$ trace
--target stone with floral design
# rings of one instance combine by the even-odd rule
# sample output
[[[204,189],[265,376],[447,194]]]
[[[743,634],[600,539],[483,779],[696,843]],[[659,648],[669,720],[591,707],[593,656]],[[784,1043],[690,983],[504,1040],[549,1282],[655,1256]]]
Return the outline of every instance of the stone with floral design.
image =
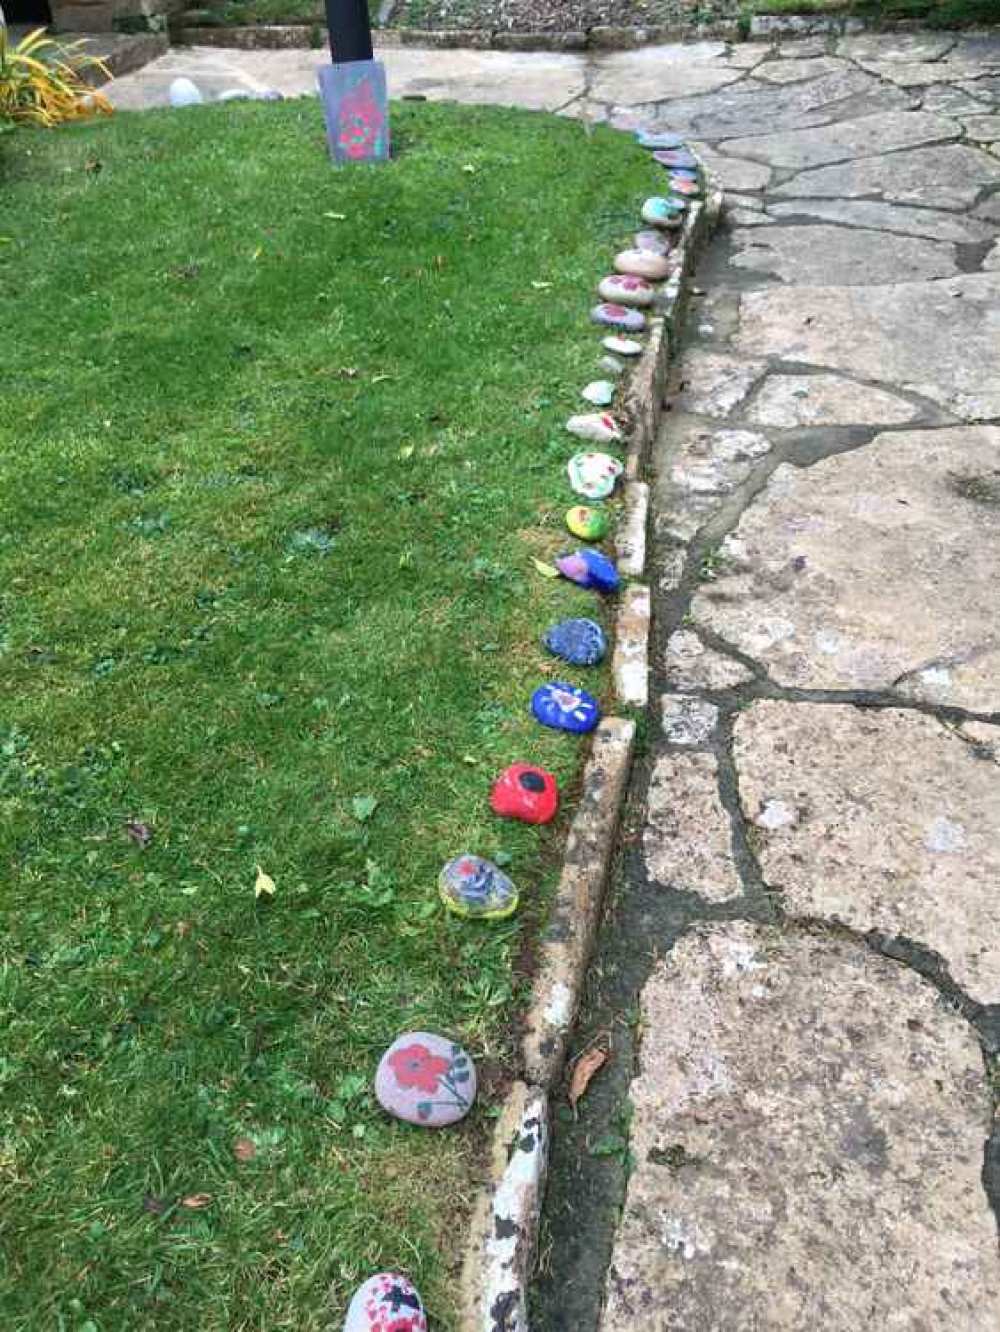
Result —
[[[642,207],[641,213],[643,220],[651,225],[664,229],[677,229],[682,226],[687,205],[684,199],[655,196],[646,200]]]
[[[547,824],[556,816],[559,800],[557,784],[551,773],[539,767],[522,763],[515,763],[505,770],[495,782],[490,795],[490,806],[495,813],[503,817],[513,818],[531,824]]]
[[[643,349],[642,343],[619,334],[612,334],[605,337],[602,341],[602,345],[609,351],[619,356],[632,357],[640,355]]]
[[[614,266],[618,272],[652,281],[662,280],[669,274],[671,266],[669,259],[665,254],[643,249],[630,249],[618,253],[614,260]]]
[[[612,443],[621,440],[621,430],[615,418],[608,413],[588,413],[573,416],[568,421],[566,427],[569,432],[578,438],[595,443]]]
[[[616,484],[624,469],[623,464],[613,456],[603,453],[579,453],[569,460],[567,468],[571,486],[576,493],[590,500],[605,499],[613,493]]]
[[[575,733],[586,733],[595,729],[600,720],[600,710],[596,699],[584,690],[563,682],[553,682],[541,686],[533,692],[530,709],[536,720],[548,727]]]
[[[640,146],[649,149],[660,150],[682,149],[684,142],[683,136],[675,132],[639,129],[634,132]]]
[[[646,307],[652,304],[656,292],[651,283],[640,277],[626,274],[616,273],[603,278],[598,285],[598,293],[604,300],[618,303],[623,306]]]
[[[551,627],[543,636],[543,644],[552,654],[575,666],[592,666],[598,664],[605,656],[607,647],[605,633],[595,621],[585,618],[575,618],[563,621]]]
[[[376,1073],[374,1090],[378,1102],[387,1113],[403,1121],[427,1127],[443,1127],[456,1123],[470,1113],[476,1094],[476,1076],[473,1062],[461,1046],[440,1035],[419,1031],[404,1034],[397,1038],[382,1057]]]
[[[518,892],[513,882],[493,863],[479,855],[465,854],[450,860],[443,868],[439,877],[439,895],[447,908],[461,917],[479,919],[499,919],[511,915],[518,906]]]
[[[562,576],[582,587],[607,594],[615,592],[620,585],[620,576],[613,562],[606,556],[595,550],[585,548],[567,555],[558,557],[554,563]]]
[[[566,524],[569,531],[578,538],[589,541],[600,541],[607,534],[609,525],[608,518],[603,510],[588,506],[578,505],[568,510],[566,516]]]
[[[646,318],[641,311],[629,308],[617,302],[604,302],[594,307],[591,313],[592,322],[605,326],[622,329],[628,332],[642,332],[646,326]]]
[[[380,1273],[364,1282],[355,1292],[347,1312],[343,1332],[427,1332],[427,1322],[421,1299],[415,1287],[406,1277],[393,1273]]]
[[[698,160],[690,150],[682,147],[674,147],[669,149],[656,150],[653,154],[654,160],[665,167],[685,169],[698,169]]]

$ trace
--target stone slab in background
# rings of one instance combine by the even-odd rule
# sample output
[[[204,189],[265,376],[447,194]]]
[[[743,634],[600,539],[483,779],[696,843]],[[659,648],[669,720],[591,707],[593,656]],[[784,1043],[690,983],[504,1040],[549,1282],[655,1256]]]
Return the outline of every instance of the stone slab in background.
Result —
[[[948,211],[959,211],[972,205],[985,188],[1000,184],[1000,162],[982,150],[959,144],[946,145],[906,150],[847,163],[803,171],[788,182],[775,188],[774,195],[782,197],[807,197],[854,198],[879,194],[887,201],[936,208]]]
[[[954,276],[959,273],[954,246],[945,242],[821,224],[799,226],[781,225],[770,226],[765,232],[738,236],[738,242],[742,247],[730,261],[736,268],[774,273],[783,282],[836,284],[842,286],[866,286]]]
[[[647,819],[643,837],[643,855],[649,880],[665,889],[694,894],[710,902],[723,902],[739,897],[743,889],[732,851],[732,830],[729,816],[720,801],[716,760],[710,753],[674,753],[661,756],[654,765],[647,797]]]

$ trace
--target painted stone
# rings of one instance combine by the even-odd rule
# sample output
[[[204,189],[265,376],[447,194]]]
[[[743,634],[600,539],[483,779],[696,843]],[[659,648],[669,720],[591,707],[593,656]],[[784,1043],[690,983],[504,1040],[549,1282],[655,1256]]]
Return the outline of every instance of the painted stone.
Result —
[[[643,220],[651,225],[666,229],[675,229],[680,228],[683,222],[683,215],[687,205],[685,200],[678,198],[669,199],[655,196],[646,200],[642,207],[641,213]]]
[[[641,277],[616,273],[603,278],[598,286],[598,294],[606,300],[614,302],[620,305],[644,307],[652,304],[656,292],[651,284]]]
[[[613,355],[607,355],[600,358],[597,367],[609,374],[619,377],[623,374],[626,368],[625,363]]]
[[[512,881],[491,862],[477,855],[466,854],[449,861],[443,868],[439,877],[439,894],[444,905],[454,913],[464,918],[499,919],[513,914],[518,904],[518,892]]]
[[[595,550],[585,548],[556,559],[556,566],[562,576],[580,586],[607,594],[616,591],[620,585],[620,577],[614,563],[606,556]]]
[[[593,619],[575,618],[563,621],[550,628],[543,637],[543,645],[554,655],[574,666],[594,666],[604,659],[607,648],[606,637],[601,627]]]
[[[670,149],[654,151],[653,157],[656,162],[666,167],[696,171],[699,165],[698,160],[690,150],[678,147]]]
[[[613,492],[616,484],[624,469],[623,464],[613,457],[603,453],[581,453],[574,456],[567,465],[567,469],[571,485],[574,491],[587,499],[595,500],[608,498]]]
[[[427,1321],[420,1297],[416,1289],[406,1277],[393,1273],[381,1273],[370,1278],[357,1289],[347,1311],[343,1332],[427,1332]]]
[[[640,146],[648,149],[661,150],[679,149],[683,147],[684,141],[683,136],[675,132],[639,129],[635,131],[635,136]]]
[[[217,101],[221,103],[227,103],[236,101],[253,100],[254,94],[252,90],[241,88],[233,88],[222,91],[218,94]]]
[[[179,108],[203,103],[203,97],[197,86],[189,79],[185,77],[178,77],[171,82],[169,90],[169,99],[171,107]]]
[[[376,1099],[387,1113],[403,1121],[428,1127],[443,1127],[458,1122],[470,1112],[476,1096],[476,1076],[473,1062],[461,1046],[439,1035],[417,1031],[400,1035],[382,1056],[376,1074],[374,1088]]]
[[[544,769],[523,763],[517,763],[506,769],[495,782],[490,795],[490,805],[492,810],[501,817],[513,818],[531,824],[547,824],[555,817],[559,802],[558,790],[554,777]]]
[[[591,313],[591,318],[593,322],[598,324],[622,329],[631,332],[642,332],[646,326],[645,316],[638,310],[628,308],[618,303],[604,302],[594,307]]]
[[[668,254],[673,247],[673,238],[660,231],[649,229],[644,229],[634,234],[634,248],[641,251],[664,255]]]
[[[615,383],[605,380],[596,380],[588,383],[582,391],[583,399],[596,406],[607,406],[613,399],[615,391]]]
[[[562,682],[542,684],[532,695],[531,710],[535,718],[543,725],[577,734],[587,733],[595,729],[600,719],[600,710],[596,700],[584,690]]]
[[[641,249],[632,249],[620,252],[615,256],[614,267],[620,273],[654,281],[662,280],[669,274],[671,266],[669,259],[663,254]]]
[[[640,355],[643,349],[643,344],[633,339],[614,334],[606,337],[601,341],[604,348],[618,356],[632,357]]]
[[[672,172],[668,179],[669,188],[674,194],[686,197],[694,197],[701,194],[701,187],[699,182]]]
[[[609,525],[607,515],[601,510],[586,506],[574,506],[566,513],[566,524],[569,531],[580,539],[591,541],[600,541],[607,533]]]
[[[572,416],[567,423],[566,428],[570,433],[578,438],[595,443],[611,443],[621,440],[621,431],[613,416],[607,413],[593,413]]]

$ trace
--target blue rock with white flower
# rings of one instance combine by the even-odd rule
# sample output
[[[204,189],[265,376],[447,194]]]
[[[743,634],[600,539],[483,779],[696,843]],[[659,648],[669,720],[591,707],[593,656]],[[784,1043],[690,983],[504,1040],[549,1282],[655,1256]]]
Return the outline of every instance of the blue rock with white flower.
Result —
[[[634,133],[640,146],[648,149],[659,150],[670,150],[682,148],[684,143],[683,136],[675,132],[639,129]]]
[[[595,729],[600,719],[600,710],[597,701],[586,691],[563,682],[553,682],[539,687],[532,695],[531,710],[536,720],[548,727],[578,734],[587,733]]]
[[[555,562],[557,568],[564,577],[583,587],[605,593],[611,593],[617,590],[620,585],[620,576],[613,562],[606,556],[595,550],[584,548],[569,555],[558,557]]]
[[[595,621],[585,618],[573,618],[561,622],[551,627],[543,637],[543,644],[549,652],[571,665],[591,667],[600,663],[606,655],[607,644],[604,632]]]

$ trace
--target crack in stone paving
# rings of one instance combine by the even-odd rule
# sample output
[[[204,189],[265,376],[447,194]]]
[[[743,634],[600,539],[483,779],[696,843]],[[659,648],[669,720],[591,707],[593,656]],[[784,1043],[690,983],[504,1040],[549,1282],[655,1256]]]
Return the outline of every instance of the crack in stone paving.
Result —
[[[806,677],[794,683],[773,676],[783,659],[768,646],[757,652],[744,629],[755,617],[718,624],[704,608],[749,596],[757,600],[758,616],[770,613],[759,598],[776,592],[779,607],[797,605],[796,570],[771,569],[760,586],[739,592],[740,565],[732,566],[730,550],[748,519],[764,511],[785,476],[829,477],[829,469],[874,459],[888,446],[912,454],[914,476],[939,439],[962,442],[998,421],[995,411],[981,410],[973,392],[946,407],[888,363],[874,363],[861,375],[856,367],[796,358],[792,336],[786,351],[757,357],[738,341],[743,313],[740,298],[749,293],[795,287],[779,278],[732,268],[734,239],[748,231],[738,224],[731,233],[721,229],[703,262],[701,281],[709,299],[689,307],[687,325],[690,345],[674,385],[657,452],[657,475],[651,505],[651,579],[654,589],[650,719],[629,794],[612,890],[584,997],[574,1052],[602,1039],[613,1056],[588,1091],[576,1120],[565,1107],[556,1111],[552,1166],[532,1308],[534,1332],[621,1332],[630,1327],[718,1332],[749,1323],[779,1332],[802,1332],[821,1323],[832,1332],[889,1325],[879,1289],[896,1285],[900,1317],[914,1317],[898,1326],[929,1332],[974,1332],[1000,1319],[1000,1274],[995,1269],[1000,1207],[1000,1004],[981,974],[930,935],[906,927],[905,910],[893,929],[865,922],[865,911],[828,906],[818,911],[796,882],[796,856],[825,856],[851,835],[854,824],[845,815],[819,840],[794,842],[784,856],[793,870],[776,871],[774,857],[789,829],[797,832],[800,813],[776,799],[750,807],[748,781],[760,784],[772,763],[792,763],[783,746],[781,710],[815,728],[816,750],[795,751],[794,786],[812,817],[821,816],[834,796],[837,753],[823,737],[834,727],[873,726],[877,754],[882,724],[914,728],[924,745],[951,745],[948,773],[963,772],[975,785],[1000,765],[1000,698],[987,681],[956,697],[899,692],[929,675],[943,676],[983,663],[1000,644],[984,635],[970,642],[942,637],[940,652],[913,652],[907,668],[882,675],[883,685],[850,679],[835,686]],[[869,1072],[890,1067],[904,1041],[929,1039],[940,1065],[937,1089],[946,1088],[956,1067],[964,1031],[974,1037],[980,1071],[974,1088],[968,1064],[964,1075],[970,1102],[985,1109],[960,1115],[956,1102],[934,1120],[964,1131],[964,1146],[931,1161],[927,1197],[914,1193],[911,1206],[897,1202],[897,1212],[932,1210],[934,1243],[913,1239],[906,1253],[906,1227],[895,1235],[913,1266],[903,1278],[892,1270],[892,1242],[879,1235],[873,1246],[884,1247],[885,1282],[857,1275],[859,1306],[833,1282],[829,1300],[821,1288],[826,1277],[810,1256],[835,1236],[831,1269],[843,1266],[853,1275],[864,1268],[866,1254],[850,1250],[855,1224],[863,1231],[869,1203],[877,1196],[856,1183],[884,1169],[883,1153],[917,1151],[924,1130],[910,1129],[909,1118],[921,1112],[899,1089],[907,1110],[896,1115],[881,1102],[877,1076],[851,1094],[838,1083],[821,1099],[831,1132],[847,1126],[842,1159],[834,1165],[824,1197],[822,1231],[798,1250],[787,1223],[790,1190],[808,1211],[809,1195],[790,1164],[778,1172],[794,1180],[777,1187],[766,1171],[753,1206],[778,1208],[751,1260],[738,1257],[743,1222],[752,1232],[755,1216],[739,1212],[742,1149],[728,1152],[712,1144],[725,1141],[725,1118],[746,1112],[745,1096],[727,1100],[723,1082],[710,1099],[698,1099],[698,1079],[723,1076],[712,1069],[713,1045],[699,1045],[699,1031],[684,1027],[685,1004],[711,994],[711,1002],[699,1010],[718,1030],[720,1040],[735,1039],[734,1050],[743,1046],[739,1027],[726,1028],[724,979],[729,966],[770,973],[766,963],[752,960],[757,947],[781,953],[776,984],[797,985],[808,996],[812,974],[796,977],[791,959],[812,957],[834,974],[877,978],[873,991],[859,990],[857,1021],[852,1004],[841,1000],[840,1026],[823,1015],[832,992],[816,982],[820,1008],[812,1019],[819,1040],[836,1049],[846,1032],[859,1052],[842,1065],[845,1085],[858,1059]],[[924,894],[933,909],[935,896],[953,913],[962,912],[961,881],[929,877],[922,861],[896,860],[890,825],[881,863],[866,863],[863,839],[855,868],[865,880],[886,876],[888,895]],[[745,1043],[769,1042],[767,1021],[777,1023],[771,1049],[777,1071],[747,1096],[764,1097],[775,1078],[793,1111],[804,1115],[825,1063],[786,1084],[781,1033],[791,1040],[804,1017],[764,1008],[764,1035],[744,1016]],[[900,766],[909,778],[906,752],[887,756],[885,769],[865,768],[845,794],[852,819],[870,819],[862,838],[881,835],[871,821],[885,774]],[[938,864],[967,865],[964,837],[980,834],[978,826],[964,829],[949,805],[927,832]],[[1000,520],[1000,500],[993,511],[994,481],[977,473],[966,478],[969,506],[978,494],[979,506],[963,510],[963,523],[987,542]],[[760,423],[766,404],[780,400],[795,415],[797,399],[816,401],[820,421],[807,423],[803,407],[797,424],[782,428]],[[870,109],[870,93],[849,97],[809,115],[809,134],[852,119],[860,97]],[[933,541],[936,523],[950,521],[933,486],[931,497],[915,491],[904,502],[922,505],[909,521],[922,525]],[[758,63],[739,80],[696,98],[682,99],[685,108],[700,102],[707,120],[716,104],[728,116],[726,95],[735,87],[757,86]],[[864,405],[880,392],[914,413],[909,420],[864,420]],[[757,360],[761,370],[732,402],[713,396],[734,368]],[[957,263],[963,272],[984,272],[992,242],[956,242]],[[992,184],[978,190],[961,212],[940,213],[922,194],[903,205],[950,219],[967,217],[998,189]],[[958,1270],[935,1267],[937,1251],[947,1249],[953,1232],[967,1243],[967,1286]],[[715,386],[685,380],[685,369],[701,351],[719,356]],[[714,134],[699,122],[697,138],[736,162],[748,161],[730,132]],[[848,58],[852,68],[878,80],[892,110],[898,110],[900,89],[880,71]],[[945,57],[966,50],[957,38],[933,57],[951,79],[968,81],[968,68],[948,67]],[[772,1143],[753,1121],[745,1152],[768,1163]],[[924,1016],[908,1018],[903,1038],[886,1024],[897,1009],[920,1002]],[[962,1191],[973,1177],[993,1238],[988,1245],[971,1193]],[[915,147],[859,155],[866,160],[940,148],[942,139]],[[914,758],[913,797],[926,797],[928,779]],[[857,593],[852,578],[836,586],[835,610]],[[861,995],[898,993],[884,1014]],[[770,186],[753,192],[767,209],[768,195],[789,173],[772,172]],[[918,109],[940,85],[931,85],[908,97],[910,109]],[[976,916],[957,916],[945,923],[967,934]],[[754,732],[751,722],[772,708],[771,730]],[[778,131],[794,139],[784,97]],[[794,1138],[794,1120],[782,1120],[771,1134]],[[845,1189],[847,1217],[836,1227],[836,1200]],[[660,699],[669,700],[674,725],[661,724]],[[670,125],[670,103],[651,112],[659,124]],[[737,1005],[753,1005],[756,992],[747,981]],[[836,420],[837,410],[854,410],[861,404],[861,420]],[[883,1176],[879,1189],[905,1189],[896,1176]],[[757,771],[743,771],[738,754],[753,754]],[[850,202],[874,201],[895,208],[879,191]],[[812,226],[814,220],[782,216],[785,226]],[[873,493],[894,482],[874,472]],[[837,222],[846,231],[892,230]],[[859,562],[881,559],[880,551],[860,550]],[[831,36],[825,44],[828,53],[838,52],[844,41]],[[711,1120],[716,1099],[727,1107],[721,1120]],[[673,1049],[676,1055],[657,1064],[656,1049]],[[872,1055],[860,1054],[873,1031],[877,1034]],[[913,569],[912,596],[918,596],[922,573]],[[904,47],[914,38],[887,37],[886,44]],[[943,1307],[933,1289],[945,1288],[954,1275]],[[927,279],[929,300],[944,280]],[[949,1190],[962,1202],[953,1209],[944,1199]],[[760,1304],[773,1294],[782,1296],[782,1305]],[[972,934],[967,940],[974,959],[979,939]],[[818,508],[816,521],[832,521],[829,512]],[[996,917],[991,915],[987,935],[996,936]],[[787,1260],[776,1235],[792,1246]],[[837,880],[836,863],[821,872]],[[982,1159],[970,1163],[976,1140]],[[884,537],[891,529],[884,524],[872,530]],[[794,535],[797,509],[788,509]],[[682,1105],[701,1107],[693,1117]],[[965,133],[947,142],[969,142]],[[818,614],[806,604],[801,615]],[[675,792],[668,784],[681,773]],[[833,388],[843,397],[823,397]],[[832,783],[824,796],[822,780]]]

